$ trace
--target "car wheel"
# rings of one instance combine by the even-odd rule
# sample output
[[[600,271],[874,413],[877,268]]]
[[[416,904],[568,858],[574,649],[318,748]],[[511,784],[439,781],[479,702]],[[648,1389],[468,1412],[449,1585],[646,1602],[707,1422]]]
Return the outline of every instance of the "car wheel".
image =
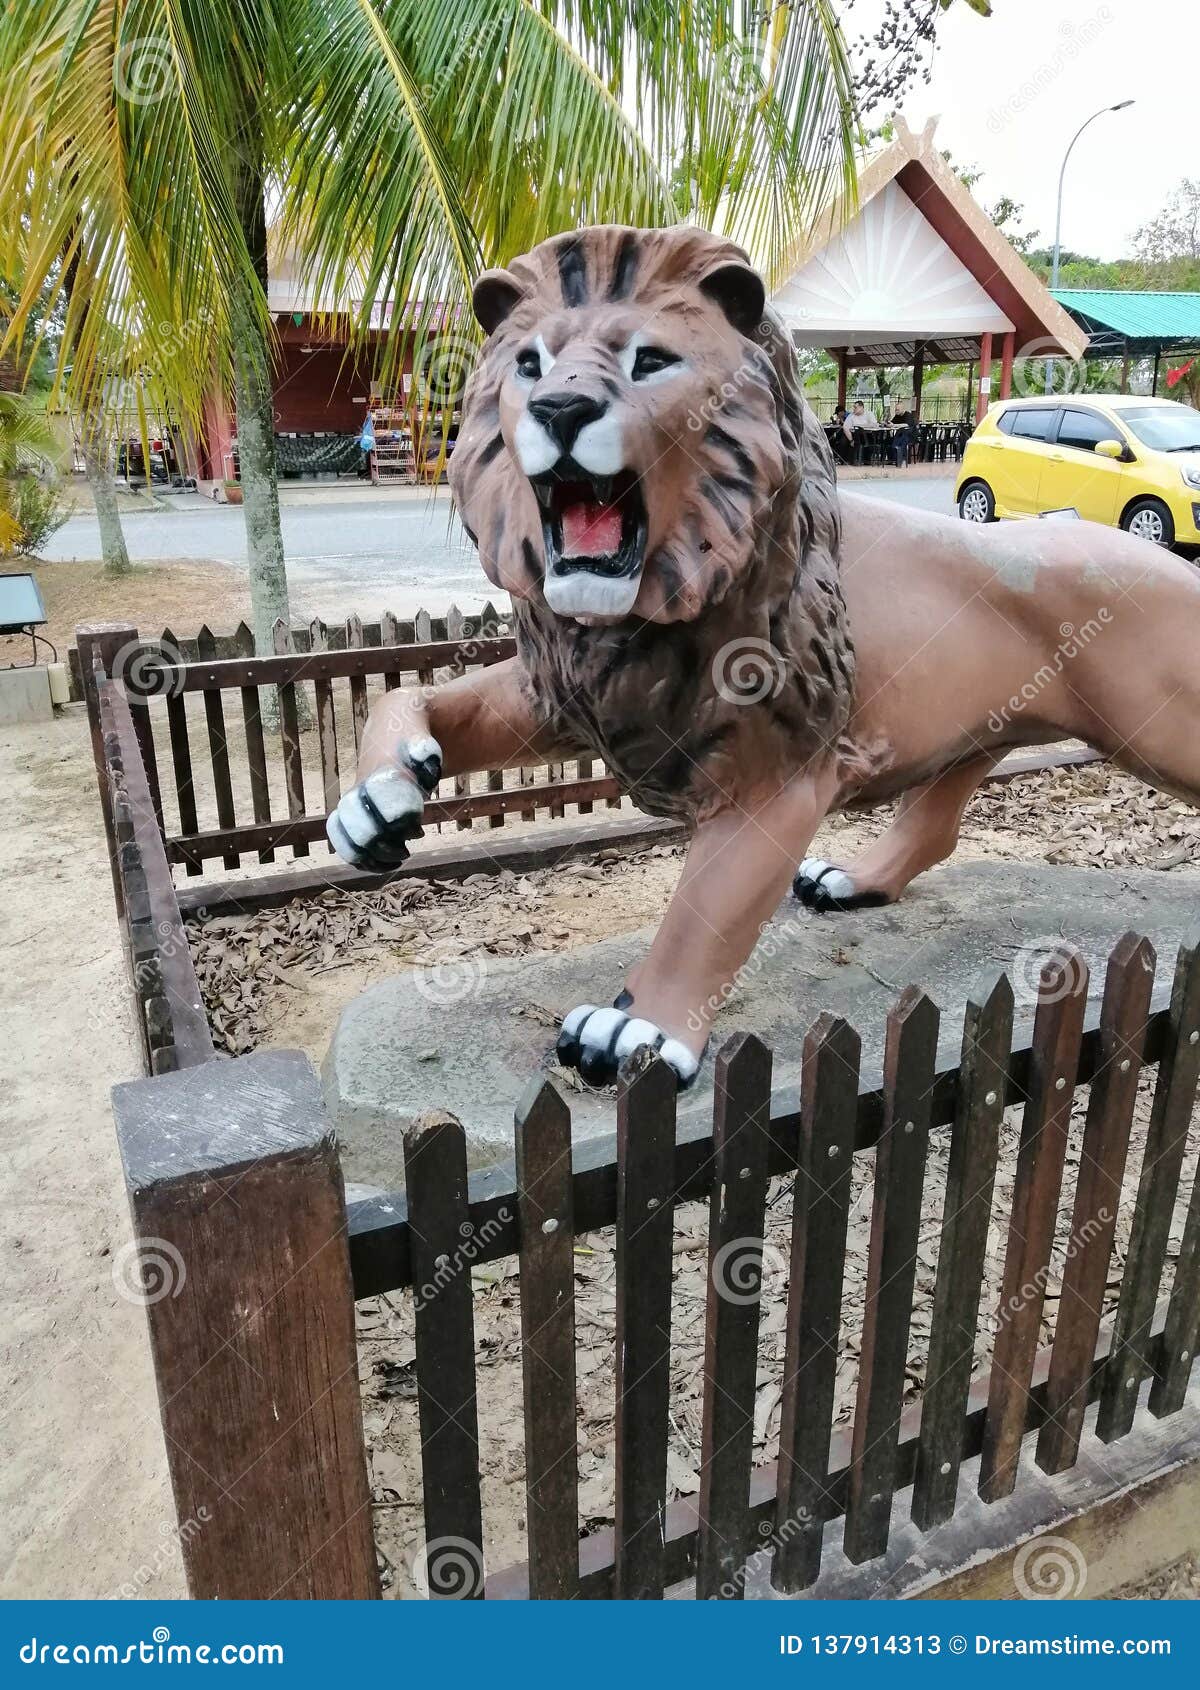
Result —
[[[1145,498],[1134,502],[1123,514],[1120,525],[1126,531],[1161,546],[1168,547],[1173,544],[1175,536],[1174,522],[1167,506],[1157,499]]]
[[[995,521],[995,501],[993,493],[986,483],[977,480],[968,483],[959,496],[958,507],[960,517],[965,521],[977,523],[987,523]]]

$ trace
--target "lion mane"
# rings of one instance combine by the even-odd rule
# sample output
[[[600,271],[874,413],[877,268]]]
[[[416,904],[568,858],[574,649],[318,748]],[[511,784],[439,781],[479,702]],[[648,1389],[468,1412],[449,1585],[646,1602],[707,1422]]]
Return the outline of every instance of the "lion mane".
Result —
[[[773,789],[814,759],[833,755],[850,713],[855,668],[838,568],[840,533],[833,461],[823,432],[803,398],[794,349],[744,251],[720,237],[691,227],[645,230],[605,226],[553,238],[477,282],[473,301],[488,338],[465,394],[461,429],[449,466],[453,497],[489,579],[512,596],[518,652],[537,714],[562,744],[602,758],[640,808],[690,822]],[[522,437],[533,398],[549,385],[604,412],[604,450],[623,454],[622,475],[636,478],[645,546],[632,609],[618,616],[563,616],[548,603],[544,521]],[[637,347],[650,346],[649,366],[669,356],[673,368],[638,381]]]

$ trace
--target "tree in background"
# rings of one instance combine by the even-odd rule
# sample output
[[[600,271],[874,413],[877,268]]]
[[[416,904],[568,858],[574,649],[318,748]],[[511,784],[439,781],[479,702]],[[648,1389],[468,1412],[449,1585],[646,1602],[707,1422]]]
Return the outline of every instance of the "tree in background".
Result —
[[[1133,236],[1135,258],[1156,274],[1159,288],[1192,292],[1200,287],[1200,179],[1185,178],[1160,213],[1138,229]]]
[[[57,486],[57,461],[61,448],[47,412],[52,385],[52,358],[46,343],[54,334],[44,296],[35,304],[18,353],[0,357],[0,553],[34,553],[63,524],[68,513]],[[0,324],[11,317],[15,295],[12,286],[0,278]]]

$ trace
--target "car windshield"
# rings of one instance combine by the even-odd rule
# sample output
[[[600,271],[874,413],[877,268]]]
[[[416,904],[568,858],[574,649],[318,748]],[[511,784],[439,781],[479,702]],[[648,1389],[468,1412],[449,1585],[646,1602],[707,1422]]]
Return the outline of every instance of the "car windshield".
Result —
[[[1166,406],[1122,409],[1116,413],[1143,444],[1152,449],[1168,452],[1200,450],[1200,411],[1181,404]]]

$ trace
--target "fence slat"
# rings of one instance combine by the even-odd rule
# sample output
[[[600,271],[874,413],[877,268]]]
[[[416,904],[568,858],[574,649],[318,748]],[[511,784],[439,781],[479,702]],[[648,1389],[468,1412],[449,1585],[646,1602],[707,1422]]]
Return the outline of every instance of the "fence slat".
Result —
[[[456,605],[450,605],[446,619],[447,637],[452,640],[464,639],[465,623],[462,613]],[[469,797],[471,792],[471,778],[469,773],[463,773],[454,777],[453,790],[456,797]],[[473,823],[471,817],[460,817],[455,824],[457,831],[472,831]]]
[[[306,808],[296,683],[288,681],[278,685],[278,714],[288,814],[291,821],[304,819]],[[280,619],[273,627],[274,648],[276,655],[290,655],[294,648],[294,634]],[[288,837],[295,858],[309,856],[309,843],[304,837]]]
[[[252,807],[256,824],[271,821],[271,813],[265,748],[258,687],[251,686],[240,689]],[[254,640],[252,631],[243,620],[234,634],[238,649],[233,655],[254,656]],[[258,859],[262,864],[275,861],[274,849],[267,847],[258,851]]]
[[[530,1596],[534,1599],[569,1599],[579,1594],[578,1503],[571,1128],[570,1110],[548,1080],[528,1093],[517,1112],[515,1145],[520,1233],[520,1297],[528,1549]]]
[[[508,626],[489,599],[485,604],[478,620],[475,636],[477,641],[496,636],[502,624]],[[502,792],[504,788],[504,769],[496,769],[487,772],[486,783],[488,792]],[[501,812],[488,816],[488,826],[492,829],[505,826],[505,814]],[[485,655],[483,659],[485,667],[502,660],[497,657]]]
[[[823,1014],[806,1035],[802,1058],[800,1159],[794,1187],[784,1376],[781,1409],[778,1492],[771,1583],[780,1592],[793,1593],[813,1583],[819,1573],[824,1524],[857,1104],[861,1041],[855,1029],[839,1018]]]
[[[857,1564],[884,1553],[889,1537],[921,1213],[922,1195],[940,1014],[937,1005],[922,990],[909,986],[888,1016],[884,1055],[885,1119],[877,1148],[859,1379],[855,1410],[844,1545],[847,1558]]]
[[[627,1599],[660,1599],[664,1589],[663,1528],[665,1511],[670,1377],[674,1165],[677,1081],[672,1069],[646,1049],[635,1053],[620,1071],[617,1093],[616,1323],[615,1525],[614,1530],[615,1595]]]
[[[327,814],[337,807],[341,794],[341,789],[333,682],[325,677],[314,680],[314,689],[323,790],[324,807]],[[327,649],[326,632],[322,624],[314,619],[310,631],[310,649],[314,652]]]
[[[1051,1475],[1068,1469],[1077,1459],[1120,1201],[1156,962],[1155,950],[1147,939],[1130,932],[1120,940],[1109,958],[1101,1016],[1099,1060],[1091,1088],[1076,1185],[1069,1248],[1065,1265],[1047,1388],[1047,1417],[1040,1430],[1036,1451],[1037,1465]]]
[[[368,693],[366,676],[359,675],[350,677],[351,712],[356,757],[360,749],[362,733],[366,723],[368,712]],[[347,618],[345,626],[345,641],[347,649],[362,649],[364,645],[364,631],[361,619],[356,613]]]
[[[1200,1068],[1200,938],[1180,947],[1174,976],[1170,1014],[1171,1033],[1160,1064],[1148,1131],[1126,1262],[1096,1426],[1097,1435],[1107,1443],[1129,1431],[1134,1417],[1141,1364],[1149,1352],[1151,1329]]]
[[[218,822],[222,831],[236,826],[236,819],[222,697],[220,691],[205,691],[204,704]],[[197,634],[197,651],[201,659],[215,656],[216,640],[205,624]],[[223,865],[227,868],[237,868],[241,862],[239,853],[231,850],[223,854]]]
[[[405,1178],[411,1233],[418,1407],[422,1452],[425,1541],[423,1568],[429,1598],[482,1598],[484,1579],[471,1272],[472,1255],[463,1248],[472,1231],[468,1216],[465,1134],[454,1116],[434,1112],[417,1121],[404,1135]]]
[[[978,1493],[991,1502],[1010,1494],[1016,1481],[1054,1236],[1088,989],[1088,969],[1081,956],[1066,946],[1052,953],[1041,972],[1030,1059],[1027,1103],[1023,1114],[991,1375]]]
[[[697,1598],[739,1599],[744,1595],[743,1567],[750,1548],[748,1507],[753,1434],[772,1055],[753,1034],[737,1034],[725,1044],[716,1060],[714,1076],[714,1180],[710,1202],[708,1280],[705,1335],[703,1412],[696,1583]]]
[[[381,614],[380,629],[380,642],[383,647],[392,647],[401,643],[401,630],[396,616],[391,611],[385,611]],[[389,669],[384,671],[384,686],[387,691],[393,690],[400,685],[401,675],[399,671]]]
[[[977,988],[965,1006],[957,1110],[951,1138],[925,1385],[921,1407],[920,1440],[912,1506],[912,1520],[925,1531],[950,1517],[954,1509],[963,1447],[964,1421],[971,1380],[989,1226],[1013,1025],[1013,993],[1008,977],[1002,974]]]
[[[1156,1417],[1163,1417],[1176,1411],[1182,1406],[1189,1382],[1200,1331],[1200,1173],[1199,1169],[1195,1176],[1166,1319],[1162,1349],[1166,1362],[1156,1373],[1149,1396],[1149,1408]]]
[[[179,692],[168,686],[165,699],[180,835],[195,835],[199,831],[187,722],[186,702]],[[199,875],[202,871],[201,861],[188,860],[186,867],[188,875]],[[165,629],[162,638],[165,645],[178,647],[170,631]]]

